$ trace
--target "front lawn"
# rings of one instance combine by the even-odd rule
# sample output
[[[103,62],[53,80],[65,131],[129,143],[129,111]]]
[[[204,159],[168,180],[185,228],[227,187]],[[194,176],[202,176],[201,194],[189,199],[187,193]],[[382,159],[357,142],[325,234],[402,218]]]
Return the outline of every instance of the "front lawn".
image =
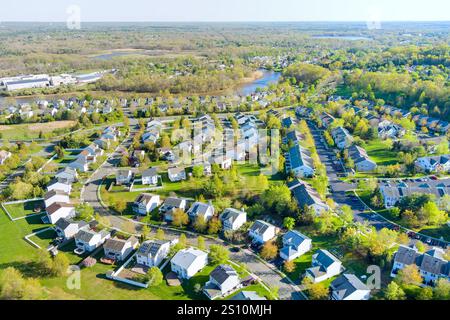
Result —
[[[378,164],[383,166],[397,164],[399,161],[397,152],[389,150],[385,145],[384,141],[380,140],[374,140],[370,141],[367,141],[365,145],[365,149],[370,158]]]

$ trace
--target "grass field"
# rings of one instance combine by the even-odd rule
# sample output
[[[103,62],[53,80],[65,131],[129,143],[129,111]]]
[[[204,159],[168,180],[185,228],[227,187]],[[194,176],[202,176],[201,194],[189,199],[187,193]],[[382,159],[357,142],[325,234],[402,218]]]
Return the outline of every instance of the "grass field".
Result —
[[[43,249],[45,249],[52,243],[56,236],[56,233],[54,229],[48,229],[48,230],[32,236],[28,238],[38,245]]]
[[[23,217],[41,212],[45,207],[44,203],[41,199],[36,201],[31,201],[22,203],[8,204],[3,204],[3,205],[13,219]],[[41,210],[36,212],[37,211],[33,211],[38,207],[42,209]]]
[[[398,156],[397,152],[391,151],[388,149],[382,140],[375,140],[367,142],[365,148],[369,157],[379,165],[383,165],[383,166],[395,164],[399,162]]]
[[[2,133],[4,139],[14,140],[16,139],[20,140],[27,139],[34,139],[39,137],[40,132],[45,133],[49,133],[59,129],[64,129],[69,128],[74,126],[76,122],[67,120],[65,121],[57,121],[45,123],[22,124],[14,125],[0,125],[0,133]]]

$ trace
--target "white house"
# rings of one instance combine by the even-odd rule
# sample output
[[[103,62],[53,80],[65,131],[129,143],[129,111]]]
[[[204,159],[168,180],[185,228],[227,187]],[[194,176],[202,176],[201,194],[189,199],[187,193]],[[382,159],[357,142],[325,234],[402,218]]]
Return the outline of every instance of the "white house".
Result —
[[[396,277],[399,271],[403,269],[405,266],[415,264],[418,268],[423,280],[426,285],[434,285],[439,278],[450,280],[450,276],[449,261],[445,259],[445,253],[442,249],[435,247],[424,253],[420,253],[414,246],[413,248],[402,245],[400,245],[394,256],[393,266],[391,273],[391,277]]]
[[[233,208],[228,208],[224,210],[224,212],[220,215],[220,219],[222,223],[223,229],[224,231],[228,230],[235,231],[242,227],[243,224],[246,223],[247,219],[247,215],[245,211],[241,211]]]
[[[222,264],[216,267],[210,274],[209,281],[205,285],[203,291],[210,300],[214,299],[221,296],[225,297],[241,286],[239,276],[237,272],[229,265]]]
[[[121,261],[128,257],[133,250],[138,246],[139,242],[134,236],[132,236],[126,240],[117,238],[117,237],[107,239],[104,244],[103,247],[105,255],[107,258],[118,261]]]
[[[70,163],[69,163],[67,167],[73,170],[76,170],[80,172],[87,172],[89,169],[89,164],[86,157],[78,157],[78,158]]]
[[[191,248],[187,248],[189,249],[184,249],[177,252],[170,262],[171,264],[171,270],[177,274],[180,278],[185,279],[189,279],[206,266],[208,262],[208,254],[205,252],[197,249]]]
[[[346,129],[342,127],[338,127],[331,131],[331,134],[335,143],[338,148],[342,150],[347,148],[351,146],[353,143],[353,138]]]
[[[168,169],[168,177],[171,182],[175,182],[183,180],[186,180],[186,173],[184,168],[180,167],[174,167]]]
[[[450,155],[440,155],[442,156],[438,156],[422,157],[417,159],[415,163],[416,168],[417,168],[422,171],[427,172],[449,172],[450,170]]]
[[[155,168],[151,168],[146,170],[142,173],[142,184],[145,185],[157,185],[158,183],[158,178],[157,169]]]
[[[69,203],[70,201],[69,194],[63,191],[61,191],[56,189],[48,192],[44,195],[44,200],[45,206],[46,208],[50,206],[52,204],[56,202],[65,203]]]
[[[76,213],[75,208],[73,204],[67,203],[54,202],[48,207],[46,209],[47,216],[51,224],[55,224],[59,219],[64,218],[70,218],[75,217]]]
[[[324,211],[328,211],[330,209],[328,205],[324,203],[317,191],[308,184],[297,179],[288,184],[288,186],[294,198],[297,202],[299,208],[304,208],[306,207],[312,209],[318,215]]]
[[[352,145],[352,146],[348,148],[348,156],[353,160],[355,167],[356,171],[363,172],[369,172],[373,171],[377,168],[377,164],[369,158],[369,157],[365,149],[355,145]]]
[[[291,261],[311,250],[312,244],[312,240],[308,237],[295,230],[291,230],[286,233],[283,237],[283,246],[280,252],[280,257],[285,260]]]
[[[332,300],[370,300],[370,289],[357,277],[353,274],[343,274],[337,278],[331,283],[330,288],[331,293],[330,298]]]
[[[297,144],[290,148],[286,155],[286,170],[288,173],[292,171],[296,177],[301,178],[308,177],[312,177],[315,172],[312,159],[310,155],[309,151],[302,147],[298,144]]]
[[[342,270],[342,262],[328,251],[323,249],[319,249],[312,257],[312,266],[306,270],[306,276],[310,278],[314,283],[318,283],[338,275]]]
[[[7,159],[11,157],[11,152],[4,150],[0,150],[0,165],[3,165]]]
[[[213,164],[217,164],[221,169],[226,170],[230,169],[232,165],[232,158],[228,155],[224,154],[226,155],[215,155],[211,157],[210,163]]]
[[[67,240],[72,238],[81,230],[86,230],[89,228],[89,224],[83,221],[73,221],[69,219],[64,218],[60,218],[55,224],[55,230],[58,236],[62,238]]]
[[[74,237],[77,248],[82,249],[88,252],[92,252],[98,247],[102,245],[106,240],[110,238],[110,234],[108,231],[104,230],[97,232],[93,230],[80,230]]]
[[[276,231],[277,231],[275,226],[271,224],[261,220],[256,220],[253,224],[249,230],[249,235],[253,240],[254,243],[262,244],[272,239],[276,236]]]
[[[131,170],[118,170],[116,173],[116,184],[119,185],[128,184],[130,183],[133,176],[133,174]]]
[[[164,220],[168,221],[172,221],[172,215],[174,211],[174,210],[178,209],[184,211],[185,211],[187,203],[188,202],[184,199],[174,197],[170,197],[166,199],[165,200],[159,210],[160,213],[164,215]]]
[[[169,241],[156,240],[154,241],[146,241],[142,243],[138,250],[136,255],[136,259],[138,264],[147,266],[148,267],[159,266],[162,261],[168,256],[170,250],[170,246],[171,242]]]
[[[206,221],[207,221],[213,217],[214,213],[214,208],[211,204],[207,204],[200,202],[196,202],[191,205],[191,206],[187,212],[191,220],[192,221],[196,221],[195,220],[198,216],[202,215]]]
[[[136,199],[133,204],[133,211],[138,214],[142,215],[146,215],[157,207],[159,206],[160,200],[160,196],[147,193],[141,193]]]
[[[68,166],[65,167],[57,172],[55,176],[56,179],[65,179],[71,183],[75,182],[77,180],[78,176],[77,172],[75,169]]]
[[[57,179],[53,179],[52,181],[50,181],[47,187],[47,191],[57,190],[65,192],[70,194],[72,188],[71,183],[66,179],[61,178]]]

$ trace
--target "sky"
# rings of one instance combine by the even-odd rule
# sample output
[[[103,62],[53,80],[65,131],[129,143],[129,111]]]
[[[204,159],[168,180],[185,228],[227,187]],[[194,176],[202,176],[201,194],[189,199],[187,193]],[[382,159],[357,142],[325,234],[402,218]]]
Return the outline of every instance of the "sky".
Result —
[[[0,21],[34,21],[63,22],[78,11],[73,11],[73,5],[78,7],[81,21],[131,21],[150,22],[173,21],[320,21],[450,21],[450,0],[444,0],[125,0],[0,0]]]

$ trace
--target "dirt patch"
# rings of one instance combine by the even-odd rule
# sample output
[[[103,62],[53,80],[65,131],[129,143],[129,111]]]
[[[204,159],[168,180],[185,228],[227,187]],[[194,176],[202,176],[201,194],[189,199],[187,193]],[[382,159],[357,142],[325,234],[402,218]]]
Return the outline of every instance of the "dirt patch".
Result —
[[[25,127],[28,131],[37,132],[50,132],[59,129],[73,127],[76,123],[76,121],[68,120],[64,120],[66,121],[58,121],[43,123],[24,124],[16,125],[0,125],[0,131],[4,131],[18,129],[25,129]]]

